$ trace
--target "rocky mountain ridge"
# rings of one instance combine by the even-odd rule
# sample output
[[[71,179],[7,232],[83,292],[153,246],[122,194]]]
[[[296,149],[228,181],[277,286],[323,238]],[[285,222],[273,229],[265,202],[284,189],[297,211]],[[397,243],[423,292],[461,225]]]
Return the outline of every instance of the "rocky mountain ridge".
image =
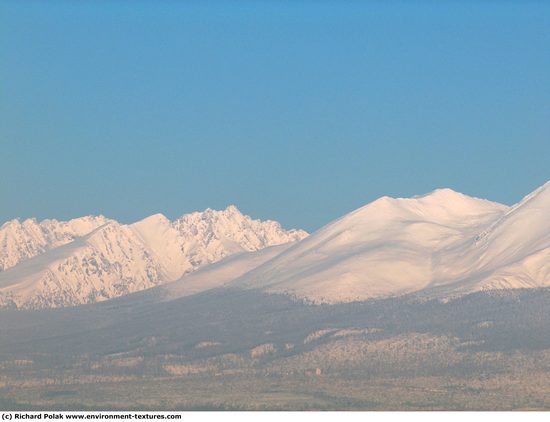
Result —
[[[0,306],[23,308],[46,308],[91,303],[112,298],[175,280],[204,266],[234,254],[261,250],[266,247],[297,241],[308,235],[302,230],[284,230],[278,222],[256,220],[244,215],[233,205],[222,211],[208,210],[187,214],[172,222],[159,213],[129,225],[122,224],[104,217],[85,217],[65,222],[53,220],[45,220],[40,223],[33,219],[23,221],[13,220],[4,224],[0,230]]]

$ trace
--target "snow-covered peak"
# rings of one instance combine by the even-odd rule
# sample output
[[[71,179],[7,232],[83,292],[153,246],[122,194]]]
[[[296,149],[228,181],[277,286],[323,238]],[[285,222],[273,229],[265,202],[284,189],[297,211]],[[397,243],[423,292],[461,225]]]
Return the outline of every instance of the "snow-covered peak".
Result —
[[[438,188],[424,195],[414,196],[410,198],[394,198],[395,204],[414,213],[418,213],[427,218],[430,218],[435,221],[442,218],[451,218],[457,216],[475,215],[504,210],[508,208],[506,205],[487,200],[469,196],[465,194],[455,191],[449,188]]]
[[[105,224],[110,221],[103,216],[87,216],[66,221],[59,221],[52,219],[47,219],[40,222],[33,218],[27,219],[22,222],[18,219],[12,220],[2,225],[0,229],[0,270],[4,270],[18,264],[21,261],[33,257],[42,253],[49,249],[61,246],[72,241],[76,238],[84,235]]]
[[[451,230],[466,226],[474,226],[481,225],[502,215],[509,208],[504,205],[482,199],[474,198],[454,191],[450,189],[438,189],[430,193],[410,198],[395,198],[384,196],[332,222],[317,232],[315,238],[319,239],[344,237],[346,245],[354,241],[362,244],[365,240],[382,238],[387,239],[394,233],[401,238],[405,235],[415,242],[421,242],[424,238],[429,244],[433,238],[433,230],[429,229],[427,225],[446,227]],[[411,228],[407,231],[401,229],[406,225]],[[307,242],[313,242],[312,237]]]
[[[255,270],[239,281],[239,285],[260,288],[275,292],[284,292],[322,302],[333,302],[355,300],[409,293],[423,289],[435,282],[434,267],[440,259],[439,253],[465,243],[469,244],[477,232],[501,217],[508,208],[504,205],[467,196],[449,189],[438,189],[428,194],[410,198],[393,198],[385,196],[334,221]]]
[[[205,262],[214,262],[234,253],[255,251],[267,247],[286,243],[303,239],[308,234],[302,230],[284,230],[278,222],[268,220],[266,221],[255,220],[248,216],[241,213],[236,206],[232,205],[221,211],[208,209],[203,212],[196,212],[185,215],[174,221],[173,226],[186,241],[182,249],[191,255],[194,263],[201,265]]]
[[[146,217],[139,221],[132,224],[134,226],[138,226],[142,228],[146,228],[149,227],[154,228],[158,226],[170,225],[171,223],[167,217],[161,213],[157,213],[150,216]]]
[[[179,279],[178,289],[188,294],[211,287],[227,283],[236,288],[256,288],[271,292],[285,293],[319,302],[339,302],[391,296],[411,293],[441,297],[484,289],[550,286],[550,181],[511,207],[466,195],[449,189],[437,189],[427,194],[410,198],[383,197],[336,220],[309,236],[302,230],[284,230],[278,222],[255,220],[242,213],[233,204],[222,210],[209,209],[184,215],[173,222],[161,214],[156,214],[130,225],[125,225],[100,217],[87,217],[66,222],[25,220],[13,220],[0,227],[0,263],[12,267],[0,274],[0,303],[13,303],[26,306],[58,306],[106,299]],[[205,271],[187,280],[188,274],[230,256],[238,256],[246,252],[253,252],[243,261],[227,261],[213,272]],[[260,256],[253,253],[266,247],[287,244]],[[191,279],[192,286],[185,285]]]
[[[520,254],[528,254],[550,246],[550,181],[526,196],[519,202],[510,208],[487,228],[478,234],[475,239],[477,247],[483,251],[479,261],[493,266],[513,261]]]
[[[0,225],[0,230],[6,230],[8,229],[13,230],[17,230],[21,228],[22,227],[30,227],[34,226],[39,225],[39,224],[35,218],[28,218],[24,220],[18,219],[20,218],[16,218],[5,222],[1,227]]]
[[[234,205],[231,205],[227,206],[225,210],[224,210],[226,214],[235,214],[242,215],[242,214],[238,208]]]
[[[438,201],[445,200],[458,200],[471,198],[471,197],[450,188],[437,188],[432,191],[422,195],[413,196],[412,199],[431,198]]]
[[[300,230],[285,231],[278,222],[254,220],[243,214],[232,204],[224,210],[220,211],[210,209],[185,215],[173,222],[161,214],[156,214],[129,225],[125,225],[101,216],[88,216],[68,221],[46,220],[39,223],[33,219],[23,221],[13,220],[3,225],[0,231],[0,269],[4,270],[0,275],[0,305],[45,307],[84,303],[106,299],[175,280],[208,264],[213,263],[233,254],[257,250],[302,239],[307,233]]]
[[[483,199],[472,197],[450,189],[436,189],[430,193],[419,197],[415,197],[408,199],[402,199],[409,209],[423,218],[435,222],[444,223],[449,222],[454,223],[457,219],[470,218],[476,218],[480,216],[499,214],[509,208],[505,205]]]

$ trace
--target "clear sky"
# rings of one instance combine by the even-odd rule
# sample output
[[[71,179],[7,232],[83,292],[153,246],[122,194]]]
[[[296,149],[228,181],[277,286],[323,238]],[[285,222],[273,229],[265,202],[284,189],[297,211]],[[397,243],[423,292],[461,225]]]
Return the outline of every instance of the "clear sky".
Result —
[[[172,219],[184,213],[209,207],[219,209],[233,203],[252,217],[277,219],[287,226],[314,229],[382,195],[409,196],[444,187],[511,204],[550,178],[550,2],[465,1],[461,2],[235,1],[218,2],[132,1],[0,1],[0,222],[17,217],[64,218],[100,213],[127,223],[160,211]]]

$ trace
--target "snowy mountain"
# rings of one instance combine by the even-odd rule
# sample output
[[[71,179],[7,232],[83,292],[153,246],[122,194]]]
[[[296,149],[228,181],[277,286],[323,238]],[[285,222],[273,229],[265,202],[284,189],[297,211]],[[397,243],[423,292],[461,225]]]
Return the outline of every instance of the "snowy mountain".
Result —
[[[24,308],[41,308],[83,304],[112,298],[177,279],[202,267],[234,254],[253,251],[302,239],[308,234],[301,230],[283,230],[278,222],[254,220],[244,215],[233,205],[222,211],[208,210],[185,215],[172,223],[160,213],[133,224],[126,225],[101,217],[86,217],[66,222],[47,220],[39,223],[35,220],[11,221],[0,227],[0,266],[0,306]]]
[[[421,296],[446,298],[482,290],[539,287],[550,287],[550,181],[511,207],[464,195],[448,189],[440,189],[424,196],[404,199],[384,197],[333,222],[231,283],[235,287],[261,289],[268,292],[285,293],[319,303],[335,303],[403,295],[413,293]]]
[[[251,258],[258,254],[239,255],[220,262],[189,277],[161,286],[167,301],[215,287],[259,290],[270,293],[282,293],[317,303],[339,303],[412,294],[423,297],[447,299],[482,290],[539,287],[550,287],[550,181],[512,207],[472,197],[447,189],[438,189],[426,195],[412,198],[381,198],[331,223],[299,242],[286,246],[268,259],[260,255],[253,264]],[[250,270],[238,276],[234,267],[246,265]]]
[[[91,216],[71,220],[67,222],[52,220],[45,220],[39,223],[34,219],[28,219],[22,222],[18,220],[12,220],[4,224],[0,228],[0,271],[13,267],[23,260],[39,255],[50,249],[72,242],[76,238],[84,235],[90,232],[109,221],[104,216],[92,217]]]
[[[424,297],[449,298],[483,290],[541,287],[550,287],[550,181],[511,207],[462,194],[449,189],[438,189],[426,195],[410,198],[381,198],[332,222],[311,235],[299,230],[284,231],[277,222],[252,220],[232,205],[223,211],[208,210],[186,215],[172,222],[159,213],[131,225],[123,225],[103,217],[87,217],[67,222],[46,221],[39,223],[33,220],[7,222],[0,230],[1,262],[5,270],[0,272],[0,305],[32,308],[65,306],[100,301],[157,286],[163,301],[175,299],[218,288],[251,289],[269,293],[280,293],[318,303],[338,303],[413,294]]]
[[[488,201],[469,197],[448,189],[440,189],[424,196],[404,199],[384,197],[348,214],[319,230],[306,239],[236,282],[239,286],[259,288],[272,292],[285,292],[317,302],[340,302],[406,294],[426,288],[433,282],[438,254],[474,237],[506,212],[507,206]]]
[[[550,285],[550,182],[548,182],[505,211],[505,213],[496,219],[475,237],[471,238],[449,250],[441,257],[437,276],[440,291],[450,290],[457,292],[513,288],[545,287]],[[441,270],[448,267],[447,271]]]

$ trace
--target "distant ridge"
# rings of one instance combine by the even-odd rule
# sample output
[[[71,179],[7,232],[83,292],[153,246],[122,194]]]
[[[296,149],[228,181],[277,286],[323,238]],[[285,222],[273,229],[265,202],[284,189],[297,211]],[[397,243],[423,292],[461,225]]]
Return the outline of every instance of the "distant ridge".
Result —
[[[160,213],[126,226],[102,216],[90,216],[67,221],[45,220],[39,223],[34,219],[9,221],[0,227],[0,271],[0,306],[24,308],[44,308],[83,304],[113,298],[177,279],[202,267],[234,254],[253,251],[302,239],[308,234],[301,230],[284,230],[278,222],[254,220],[244,215],[233,204],[222,211],[208,210],[185,215],[172,222]]]
[[[511,207],[446,189],[438,189],[425,195],[408,198],[383,197],[337,219],[310,235],[301,230],[283,230],[278,222],[253,220],[232,206],[222,211],[207,210],[185,215],[172,222],[160,213],[130,225],[124,225],[104,217],[87,217],[66,222],[25,220],[7,222],[0,230],[0,264],[6,269],[0,273],[0,305],[23,308],[56,307],[96,302],[159,286],[161,300],[166,301],[218,288],[253,289],[268,293],[280,293],[315,303],[338,303],[410,295],[432,298],[450,298],[478,291],[524,288],[550,287],[550,181]]]

